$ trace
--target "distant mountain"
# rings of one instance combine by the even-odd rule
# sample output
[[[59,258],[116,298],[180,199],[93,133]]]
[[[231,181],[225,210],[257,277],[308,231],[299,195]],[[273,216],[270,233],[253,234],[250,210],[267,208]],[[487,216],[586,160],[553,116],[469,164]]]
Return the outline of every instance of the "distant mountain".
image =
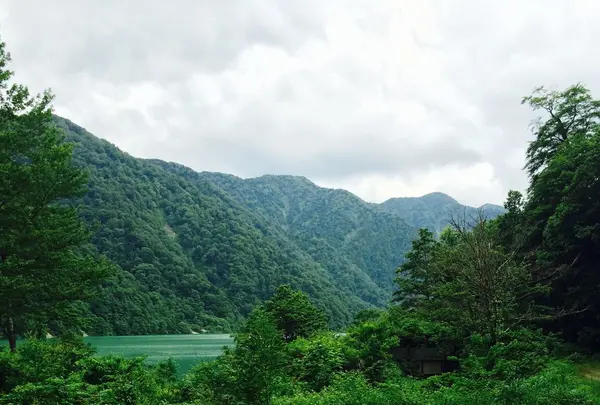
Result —
[[[383,211],[394,214],[400,217],[413,227],[418,228],[426,228],[435,233],[441,232],[450,222],[452,217],[469,219],[477,215],[480,211],[488,218],[494,218],[506,211],[502,206],[490,204],[485,204],[480,207],[471,207],[463,205],[451,197],[441,192],[435,192],[419,197],[414,197],[392,198],[378,205]]]
[[[390,295],[392,274],[410,245],[413,229],[395,216],[377,211],[348,192],[331,192],[299,178],[266,177],[249,183],[248,193],[256,189],[247,200],[262,199],[264,208],[248,206],[237,191],[228,188],[228,180],[237,185],[236,177],[219,174],[197,173],[176,164],[133,158],[108,142],[97,138],[72,122],[57,117],[57,124],[65,130],[69,140],[75,142],[74,162],[90,171],[89,191],[82,201],[81,216],[97,230],[92,240],[94,247],[119,266],[117,277],[105,284],[102,297],[91,303],[89,310],[92,320],[88,334],[142,334],[181,333],[200,328],[216,331],[233,330],[253,307],[269,297],[279,285],[287,283],[308,293],[315,303],[327,312],[332,327],[343,327],[360,309],[385,305]],[[371,238],[382,241],[381,249],[367,248]],[[264,197],[271,188],[284,200]],[[378,228],[385,231],[389,241],[384,245]],[[283,204],[281,216],[274,215],[279,203]]]
[[[397,216],[380,210],[349,192],[344,190],[321,188],[303,177],[267,175],[245,180],[235,176],[208,172],[197,173],[170,165],[171,169],[178,173],[185,172],[189,179],[203,179],[219,186],[237,201],[280,229],[315,260],[326,268],[337,278],[363,272],[387,294],[391,289],[394,271],[402,261],[404,253],[409,249],[416,230]],[[360,289],[364,288],[365,284],[359,284]]]
[[[247,180],[221,173],[197,172],[178,164],[152,159],[137,159],[123,152],[108,142],[97,138],[69,120],[57,117],[56,121],[75,145],[74,162],[90,171],[89,193],[82,199],[81,216],[96,230],[90,247],[104,254],[118,266],[117,277],[105,283],[102,296],[91,303],[87,309],[91,318],[88,334],[144,334],[187,333],[191,330],[228,331],[234,330],[254,306],[268,298],[280,284],[288,284],[307,292],[313,301],[327,312],[332,327],[339,328],[349,323],[359,310],[387,304],[391,295],[395,270],[402,261],[421,225],[440,230],[448,223],[448,214],[463,206],[445,194],[435,193],[418,198],[393,199],[381,204],[370,204],[347,191],[322,188],[303,177],[269,175]]]

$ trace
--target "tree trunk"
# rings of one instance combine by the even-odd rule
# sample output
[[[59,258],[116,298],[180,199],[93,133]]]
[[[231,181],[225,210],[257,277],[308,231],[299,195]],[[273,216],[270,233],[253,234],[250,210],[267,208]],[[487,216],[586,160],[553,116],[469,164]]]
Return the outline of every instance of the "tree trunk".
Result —
[[[10,351],[14,353],[15,351],[16,353],[16,343],[17,337],[15,332],[14,321],[12,317],[8,319],[8,324],[6,330],[6,336],[9,342]]]

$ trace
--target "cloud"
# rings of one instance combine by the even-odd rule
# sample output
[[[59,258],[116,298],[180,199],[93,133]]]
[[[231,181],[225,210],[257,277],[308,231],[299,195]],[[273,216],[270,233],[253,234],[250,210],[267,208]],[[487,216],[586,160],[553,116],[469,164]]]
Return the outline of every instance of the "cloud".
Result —
[[[304,175],[325,186],[346,188],[369,201],[380,201],[393,196],[418,195],[433,191],[445,191],[460,201],[474,205],[490,202],[501,203],[509,188],[523,189],[527,184],[522,168],[532,114],[519,100],[540,84],[561,88],[580,81],[600,92],[600,55],[593,52],[600,29],[593,19],[600,11],[600,4],[593,0],[542,0],[497,2],[474,0],[378,0],[340,0],[292,2],[285,0],[118,1],[66,0],[56,3],[29,0],[0,0],[0,31],[13,57],[18,79],[39,90],[50,86],[57,95],[56,111],[134,155],[176,161],[198,170],[226,171],[245,177],[268,173]]]

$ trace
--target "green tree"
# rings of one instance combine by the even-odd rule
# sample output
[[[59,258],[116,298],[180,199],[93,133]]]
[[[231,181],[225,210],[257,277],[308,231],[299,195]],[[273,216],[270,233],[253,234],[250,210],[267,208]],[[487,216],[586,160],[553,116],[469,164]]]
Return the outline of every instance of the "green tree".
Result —
[[[430,267],[433,263],[433,259],[436,249],[439,245],[432,232],[425,228],[419,229],[419,237],[412,242],[412,249],[405,255],[406,261],[396,270],[397,276],[395,280],[398,287],[393,296],[394,301],[408,307],[418,305],[418,302],[429,299],[431,292],[429,289],[430,283],[428,279],[434,274]]]
[[[288,285],[280,286],[272,298],[265,302],[264,307],[266,311],[273,317],[279,330],[283,332],[283,337],[286,342],[290,342],[299,337],[308,337],[318,331],[326,330],[327,324],[323,311],[313,304],[305,293],[293,289]]]
[[[381,317],[385,312],[383,309],[375,308],[371,308],[359,311],[355,316],[353,321],[351,325],[358,325],[370,321],[374,321]]]
[[[344,338],[337,336],[331,332],[320,334],[310,339],[299,338],[287,346],[287,350],[290,355],[291,359],[289,366],[290,372],[294,378],[307,384],[311,390],[318,391],[331,384],[336,373],[341,372],[344,366],[347,348]]]
[[[574,135],[581,135],[586,136],[594,132],[600,122],[600,101],[593,99],[588,89],[579,83],[561,91],[549,91],[542,86],[536,89],[531,95],[522,98],[522,104],[528,103],[534,110],[543,110],[548,116],[545,121],[541,116],[531,125],[536,139],[530,144],[527,150],[527,161],[525,167],[533,181],[540,171],[544,169],[563,143]]]
[[[285,354],[285,344],[272,316],[258,307],[251,313],[245,325],[235,339],[236,346],[233,357],[233,362],[235,373],[235,385],[234,389],[245,402],[251,405],[258,404],[262,405],[270,403],[277,386],[277,380],[283,376],[284,367],[287,361]]]
[[[432,235],[427,231],[423,231],[419,240],[414,241],[415,250],[407,256],[408,261],[399,268],[398,287],[403,290],[395,296],[402,306],[415,311],[423,318],[453,327],[458,336],[465,337],[473,333],[479,333],[489,337],[493,345],[501,332],[538,320],[558,316],[559,312],[535,304],[533,297],[548,292],[548,285],[534,278],[532,269],[516,259],[514,251],[505,251],[498,241],[496,228],[482,216],[478,216],[474,224],[467,224],[466,220],[454,221],[453,227],[444,231],[438,241],[432,240]]]
[[[597,270],[597,264],[600,259],[600,205],[598,199],[600,191],[600,130],[593,136],[574,136],[568,146],[561,149],[537,179],[530,192],[530,198],[526,210],[527,225],[534,229],[537,237],[528,248],[536,252],[537,264],[547,273],[557,273],[562,276],[554,283],[554,290],[551,298],[553,302],[571,309],[577,314],[558,323],[558,329],[564,331],[568,340],[577,340],[584,344],[600,348],[600,318],[597,311],[600,306],[598,291],[600,284],[600,275]]]
[[[85,172],[71,164],[73,145],[64,142],[63,135],[53,123],[51,102],[53,97],[49,91],[33,97],[24,85],[8,83],[14,73],[6,68],[11,56],[5,51],[5,44],[0,41],[0,328],[9,341],[11,350],[16,350],[16,337],[34,326],[38,328],[53,320],[65,318],[72,313],[71,302],[89,297],[94,291],[102,277],[107,276],[109,267],[102,261],[89,255],[81,254],[81,246],[90,238],[74,207],[67,204],[68,200],[84,194],[87,178]]]
[[[509,212],[497,221],[504,236],[502,244],[519,250],[519,255],[536,267],[536,278],[553,278],[552,293],[549,298],[539,302],[565,308],[572,316],[554,320],[545,326],[558,331],[562,331],[568,340],[595,347],[600,347],[600,318],[596,315],[600,306],[597,291],[600,281],[597,269],[600,249],[600,208],[598,204],[600,169],[600,101],[593,98],[587,88],[578,84],[561,91],[547,91],[540,87],[533,95],[524,98],[535,110],[542,109],[546,114],[538,118],[533,127],[535,138],[528,148],[526,167],[531,177],[526,200],[508,197]]]
[[[497,227],[499,240],[502,245],[509,249],[514,249],[520,251],[524,242],[523,238],[524,234],[521,230],[521,224],[523,219],[524,197],[522,193],[514,190],[510,190],[503,207],[508,211],[494,220],[495,226]]]

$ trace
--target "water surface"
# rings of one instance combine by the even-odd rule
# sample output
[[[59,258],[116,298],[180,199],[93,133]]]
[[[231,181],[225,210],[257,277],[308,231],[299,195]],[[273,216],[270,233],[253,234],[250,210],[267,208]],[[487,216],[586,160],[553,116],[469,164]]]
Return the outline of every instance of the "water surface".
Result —
[[[147,356],[147,362],[152,363],[172,357],[177,364],[180,375],[187,372],[193,365],[200,361],[212,360],[221,354],[224,346],[233,346],[233,338],[228,334],[201,334],[197,335],[158,335],[136,336],[99,336],[87,337],[83,340],[96,348],[97,354],[101,356],[113,354],[121,355],[127,358],[139,356]]]
[[[135,336],[95,336],[85,337],[84,341],[96,349],[98,356],[115,355],[121,355],[127,358],[146,356],[147,363],[153,363],[171,358],[177,363],[179,375],[186,373],[192,366],[201,361],[212,360],[221,354],[224,346],[233,346],[233,338],[228,334],[200,334],[196,335],[157,335]],[[7,340],[0,340],[0,345],[8,345]]]

